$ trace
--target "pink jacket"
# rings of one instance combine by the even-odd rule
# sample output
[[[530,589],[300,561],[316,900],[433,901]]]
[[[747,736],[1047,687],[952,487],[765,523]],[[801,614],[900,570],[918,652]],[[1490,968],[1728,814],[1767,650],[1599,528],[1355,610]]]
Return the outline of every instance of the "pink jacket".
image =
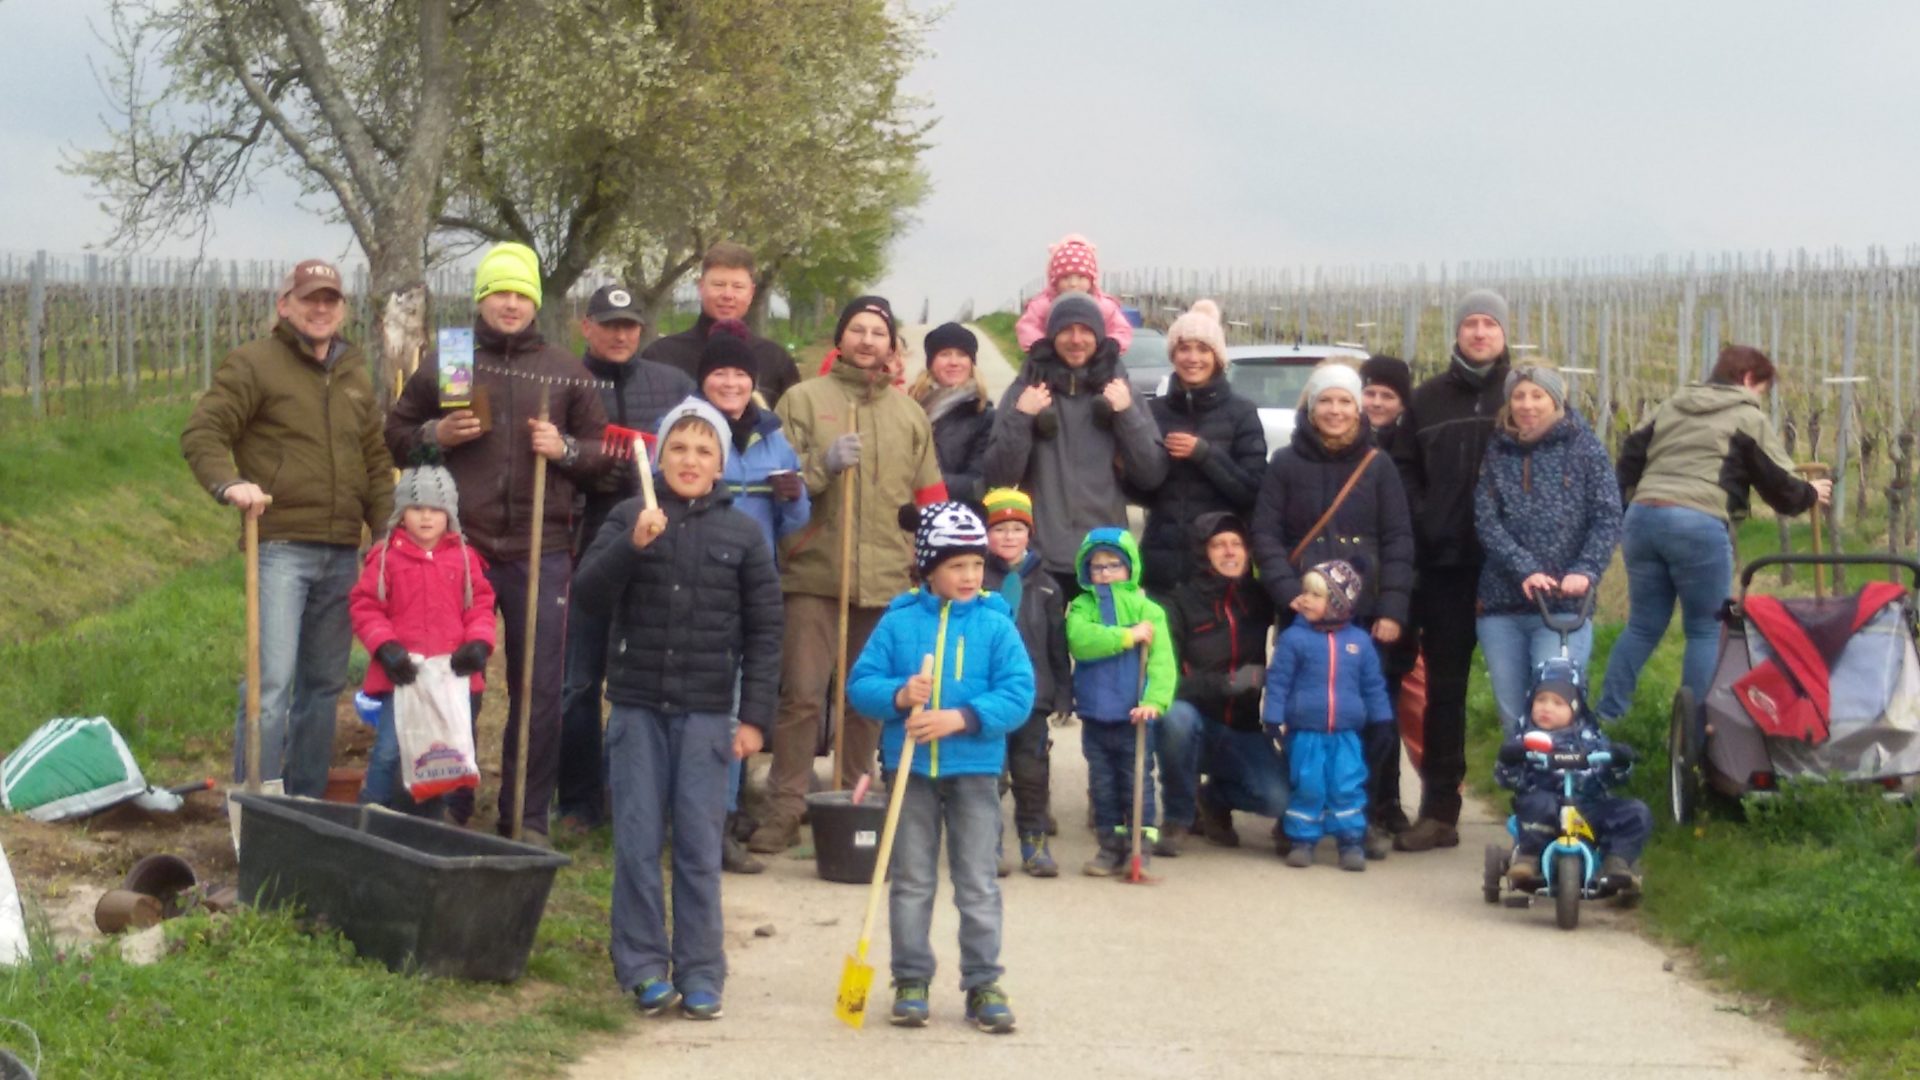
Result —
[[[1045,336],[1046,323],[1057,291],[1050,287],[1031,299],[1016,324],[1017,341],[1023,351],[1030,349],[1033,343]],[[1129,347],[1132,339],[1132,328],[1116,300],[1096,289],[1090,294],[1099,306],[1105,318],[1107,336],[1114,339],[1123,354]]]
[[[483,641],[491,648],[495,643],[495,594],[484,574],[486,563],[478,551],[449,532],[431,553],[420,548],[403,530],[395,529],[385,541],[375,544],[366,557],[362,574],[349,596],[350,615],[355,633],[370,655],[388,641],[397,641],[415,655],[445,656],[467,641]],[[386,693],[394,688],[382,665],[371,662],[362,688],[369,694]],[[481,674],[471,676],[471,691],[478,693],[485,687]],[[383,571],[385,578],[384,600],[380,586]],[[471,603],[466,600],[470,581]]]

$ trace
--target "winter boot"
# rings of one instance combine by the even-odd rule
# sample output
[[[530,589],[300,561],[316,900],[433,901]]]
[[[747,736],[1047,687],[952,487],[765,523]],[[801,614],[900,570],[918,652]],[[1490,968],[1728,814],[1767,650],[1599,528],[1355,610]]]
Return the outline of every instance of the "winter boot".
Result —
[[[1083,865],[1083,873],[1088,876],[1109,877],[1123,871],[1128,860],[1129,849],[1125,838],[1109,834],[1101,839],[1099,849],[1095,856]]]
[[[1422,818],[1408,830],[1394,838],[1394,849],[1405,852],[1422,852],[1440,848],[1450,848],[1458,845],[1459,839],[1456,826],[1432,819]]]
[[[1380,861],[1387,858],[1393,846],[1394,835],[1382,826],[1371,825],[1367,828],[1362,844],[1365,858],[1375,861]]]
[[[751,855],[744,844],[737,838],[734,815],[729,815],[723,835],[722,866],[723,872],[741,874],[758,874],[765,870],[765,864]]]
[[[748,843],[749,851],[761,854],[781,854],[798,842],[799,826],[798,821],[787,821],[777,818],[771,818],[760,825],[754,832]]]
[[[1162,826],[1159,832],[1159,838],[1153,843],[1152,852],[1155,856],[1167,857],[1178,857],[1191,830],[1188,826],[1176,824]]]
[[[1289,843],[1289,847],[1284,856],[1286,866],[1299,869],[1308,868],[1313,865],[1316,845],[1311,843]]]
[[[1638,866],[1629,862],[1622,856],[1610,854],[1604,857],[1601,868],[1601,876],[1616,887],[1616,895],[1624,901],[1636,900],[1640,895],[1642,883]]]
[[[1343,871],[1354,872],[1364,872],[1367,868],[1368,855],[1362,844],[1342,844],[1339,849],[1339,866]]]
[[[1043,833],[1023,837],[1020,846],[1023,870],[1030,876],[1038,878],[1050,878],[1058,876],[1059,868],[1049,850],[1047,835]]]

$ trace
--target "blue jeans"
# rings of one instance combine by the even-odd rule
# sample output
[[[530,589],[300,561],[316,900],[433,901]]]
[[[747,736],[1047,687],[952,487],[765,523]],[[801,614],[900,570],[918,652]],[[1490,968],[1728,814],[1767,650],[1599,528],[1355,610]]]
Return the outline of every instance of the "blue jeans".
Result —
[[[1081,718],[1083,752],[1088,764],[1090,796],[1094,810],[1095,826],[1102,840],[1124,831],[1131,825],[1135,743],[1135,725],[1128,723],[1108,723]],[[1142,824],[1148,836],[1158,835],[1152,824],[1156,819],[1155,788],[1153,773],[1153,754],[1146,754],[1143,784]],[[1148,743],[1152,745],[1153,733],[1148,731]]]
[[[1208,721],[1203,727],[1204,767],[1208,779],[1200,797],[1213,806],[1279,819],[1284,816],[1291,796],[1286,760],[1266,733],[1235,730],[1224,724]],[[1176,702],[1171,713],[1194,708],[1183,702]]]
[[[1199,712],[1183,702],[1176,701],[1162,718],[1153,724],[1152,752],[1158,763],[1161,787],[1161,826],[1191,827],[1196,817],[1196,795],[1200,770],[1202,743],[1202,721]]]
[[[348,598],[360,570],[359,551],[353,546],[288,541],[267,541],[260,544],[260,779],[284,779],[286,794],[318,798],[323,796],[331,763],[337,701],[346,684],[352,637]],[[246,779],[244,679],[234,739],[234,780]]]
[[[402,772],[393,693],[388,692],[377,696],[382,706],[377,720],[376,741],[371,751],[362,787],[357,799],[359,804],[375,804],[406,813],[435,818],[442,817],[447,797],[437,796],[422,803],[413,801],[402,784]],[[471,716],[477,716],[482,696],[476,693],[470,695]]]
[[[908,777],[893,846],[889,908],[892,977],[896,980],[931,980],[936,970],[930,939],[943,825],[953,894],[960,921],[961,989],[968,990],[997,981],[1005,971],[999,964],[1002,918],[1001,895],[997,880],[1000,827],[998,774],[947,776],[935,779],[920,775]]]
[[[1666,632],[1676,600],[1680,603],[1685,641],[1681,682],[1703,700],[1712,676],[1718,644],[1718,610],[1731,591],[1734,549],[1726,523],[1706,513],[1681,507],[1655,507],[1636,504],[1629,507],[1624,522],[1623,556],[1628,577],[1630,607],[1627,623],[1612,651],[1596,711],[1603,721],[1617,720],[1631,710],[1640,671]]]
[[[670,977],[679,992],[722,991],[726,973],[721,902],[721,870],[728,760],[732,758],[730,719],[723,713],[660,713],[640,707],[615,704],[611,709],[605,740],[612,808],[615,864],[610,949],[618,985],[629,991],[649,978]],[[670,834],[672,847],[672,931],[670,940],[660,859]]]
[[[567,614],[557,789],[557,807],[561,815],[575,817],[591,825],[601,822],[605,800],[606,768],[603,756],[603,684],[606,671],[611,618],[597,617],[570,603]]]
[[[1548,628],[1539,613],[1482,615],[1476,620],[1476,630],[1482,654],[1505,731],[1510,736],[1519,731],[1528,708],[1528,695],[1535,670],[1544,661],[1559,655],[1559,632]],[[1570,658],[1584,677],[1592,647],[1593,629],[1591,619],[1569,636],[1567,642]]]

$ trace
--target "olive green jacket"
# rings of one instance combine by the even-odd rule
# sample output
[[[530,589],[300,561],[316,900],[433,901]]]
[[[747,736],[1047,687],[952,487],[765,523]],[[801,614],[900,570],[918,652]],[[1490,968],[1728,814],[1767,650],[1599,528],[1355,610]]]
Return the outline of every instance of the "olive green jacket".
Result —
[[[391,512],[394,467],[382,437],[382,421],[364,356],[356,346],[336,337],[330,364],[317,359],[287,321],[281,319],[269,336],[242,344],[223,360],[184,428],[180,447],[198,483],[218,500],[228,486],[243,481],[259,485],[273,500],[260,520],[260,539],[360,545],[363,524],[376,533],[384,529]]]

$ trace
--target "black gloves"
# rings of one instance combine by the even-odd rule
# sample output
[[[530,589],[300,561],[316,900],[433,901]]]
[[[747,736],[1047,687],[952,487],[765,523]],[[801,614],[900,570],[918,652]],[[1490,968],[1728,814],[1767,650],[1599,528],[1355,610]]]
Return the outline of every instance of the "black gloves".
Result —
[[[1515,766],[1524,764],[1526,760],[1526,749],[1518,740],[1503,744],[1500,748],[1498,755],[1498,760],[1502,765]]]
[[[450,659],[450,667],[455,675],[469,676],[482,672],[491,653],[491,646],[481,641],[466,641],[452,653]]]
[[[395,686],[407,686],[414,682],[418,674],[418,669],[405,648],[398,641],[390,641],[380,646],[373,658],[381,665]]]

